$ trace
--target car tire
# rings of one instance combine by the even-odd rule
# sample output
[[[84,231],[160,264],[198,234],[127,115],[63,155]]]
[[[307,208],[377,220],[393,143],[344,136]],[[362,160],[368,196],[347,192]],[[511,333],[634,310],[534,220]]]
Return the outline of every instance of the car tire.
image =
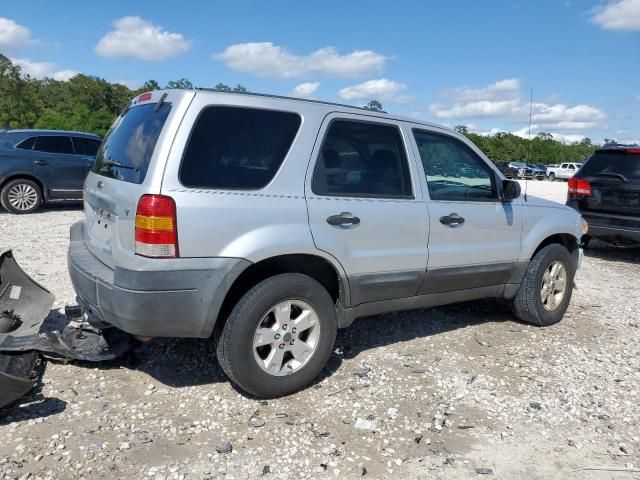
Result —
[[[320,373],[330,358],[335,342],[337,331],[337,319],[335,303],[325,288],[315,280],[305,275],[293,273],[275,275],[263,281],[252,288],[237,302],[223,326],[217,331],[214,340],[216,344],[216,353],[221,366],[230,380],[243,391],[257,398],[275,398],[293,393],[310,384]],[[304,330],[296,329],[305,319],[314,325]]]
[[[572,295],[576,268],[575,262],[568,250],[561,244],[549,244],[536,253],[528,267],[518,292],[512,302],[514,313],[521,321],[540,326],[548,326],[559,322],[563,317],[568,307]],[[549,283],[550,278],[555,276],[554,267],[559,264],[564,272],[564,288],[561,296],[556,292],[559,288],[558,278]],[[552,292],[545,301],[544,297],[547,292]]]
[[[554,173],[550,173],[548,179],[549,177],[549,180],[553,182],[554,181],[556,180],[556,177]]]
[[[38,184],[31,180],[27,179],[15,179],[8,182],[2,189],[0,193],[0,203],[4,209],[13,214],[26,214],[35,212],[40,208],[43,202],[43,198],[42,191]]]

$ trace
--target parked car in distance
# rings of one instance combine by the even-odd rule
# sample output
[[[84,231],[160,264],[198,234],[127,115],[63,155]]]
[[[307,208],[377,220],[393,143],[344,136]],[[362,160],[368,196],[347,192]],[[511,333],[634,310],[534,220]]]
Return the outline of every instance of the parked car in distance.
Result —
[[[95,160],[95,156],[102,139],[96,135],[78,132],[43,130],[1,130],[0,135],[0,203],[9,213],[22,214],[34,212],[49,200],[62,199],[81,199],[84,181]]]
[[[542,164],[536,164],[528,163],[527,165],[532,171],[532,173],[533,177],[539,180],[542,180],[546,178],[546,166]]]
[[[318,376],[333,352],[337,329],[349,326],[356,318],[393,311],[420,308],[482,298],[502,298],[512,303],[516,318],[538,325],[551,325],[562,319],[572,295],[574,274],[582,256],[578,243],[586,228],[578,212],[564,205],[533,197],[521,198],[519,183],[507,179],[467,137],[434,124],[336,104],[263,95],[191,90],[166,90],[141,94],[116,120],[97,154],[95,166],[85,182],[84,219],[71,227],[68,267],[78,300],[90,322],[112,325],[133,335],[149,337],[212,337],[221,367],[239,388],[258,397],[277,397],[301,389]]]
[[[497,167],[502,174],[508,179],[517,178],[518,174],[517,173],[517,168],[512,166],[510,162],[501,162],[495,165],[497,166]]]
[[[503,162],[499,168],[503,172],[507,178],[514,178],[533,179],[533,171],[526,163],[522,162]]]
[[[551,181],[560,180],[567,180],[575,175],[576,172],[582,167],[583,163],[561,163],[558,167],[554,167],[550,165],[547,168],[547,176]]]
[[[583,239],[586,243],[592,237],[615,243],[640,244],[640,147],[614,146],[600,149],[591,155],[577,174],[569,180],[567,204],[582,214],[589,224],[589,235]]]

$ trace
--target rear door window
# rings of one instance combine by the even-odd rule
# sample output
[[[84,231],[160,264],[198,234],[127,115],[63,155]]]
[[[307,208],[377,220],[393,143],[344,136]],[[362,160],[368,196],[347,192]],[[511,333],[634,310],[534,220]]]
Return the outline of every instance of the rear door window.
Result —
[[[163,103],[159,107],[154,103],[135,106],[129,108],[117,118],[103,142],[97,153],[93,173],[127,182],[139,184],[143,182],[145,177],[157,142],[171,109],[171,103]]]
[[[186,187],[197,188],[256,190],[264,187],[273,179],[285,158],[293,142],[301,123],[301,118],[297,113],[238,107],[212,106],[204,109],[196,122],[187,145],[181,165],[179,175],[180,182]]]
[[[38,136],[35,143],[34,150],[47,153],[64,154],[74,154],[70,136],[60,136]]]
[[[329,125],[316,166],[312,186],[313,192],[318,195],[382,198],[413,198],[410,173],[404,146],[399,130],[396,126],[362,121],[336,120]]]
[[[100,145],[100,141],[93,139],[82,137],[72,137],[75,150],[75,153],[79,155],[90,156],[92,157],[96,155]]]

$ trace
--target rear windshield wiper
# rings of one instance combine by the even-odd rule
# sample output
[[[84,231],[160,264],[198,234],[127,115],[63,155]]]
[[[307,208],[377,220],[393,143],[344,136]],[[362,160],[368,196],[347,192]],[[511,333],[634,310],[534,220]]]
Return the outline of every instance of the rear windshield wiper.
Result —
[[[123,164],[119,162],[111,160],[103,160],[103,164],[131,170],[135,170],[137,168],[136,167],[128,165]]]
[[[627,182],[628,181],[626,177],[622,174],[618,173],[612,173],[605,172],[601,173],[595,173],[591,175],[598,176],[604,176],[618,178],[625,182]]]

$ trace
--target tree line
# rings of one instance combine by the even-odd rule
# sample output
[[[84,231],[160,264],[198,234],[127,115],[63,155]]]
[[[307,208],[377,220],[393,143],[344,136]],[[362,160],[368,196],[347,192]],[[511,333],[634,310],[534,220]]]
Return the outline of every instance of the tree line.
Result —
[[[0,128],[28,128],[74,130],[89,132],[104,136],[115,118],[128,104],[133,97],[144,92],[166,88],[194,88],[193,84],[186,78],[169,81],[164,87],[154,80],[149,80],[136,90],[121,84],[111,83],[99,77],[79,74],[67,81],[58,81],[50,78],[36,79],[26,75],[4,55],[0,54]],[[541,132],[530,140],[505,132],[501,132],[491,136],[482,136],[470,132],[467,127],[460,125],[455,128],[470,139],[494,162],[509,161],[527,161],[535,163],[581,162],[597,147],[587,138],[579,142],[565,144],[554,140],[551,134]],[[247,92],[246,88],[239,84],[234,87],[219,83],[211,89],[226,92]],[[383,111],[383,106],[378,100],[371,100],[364,108],[376,111]]]

